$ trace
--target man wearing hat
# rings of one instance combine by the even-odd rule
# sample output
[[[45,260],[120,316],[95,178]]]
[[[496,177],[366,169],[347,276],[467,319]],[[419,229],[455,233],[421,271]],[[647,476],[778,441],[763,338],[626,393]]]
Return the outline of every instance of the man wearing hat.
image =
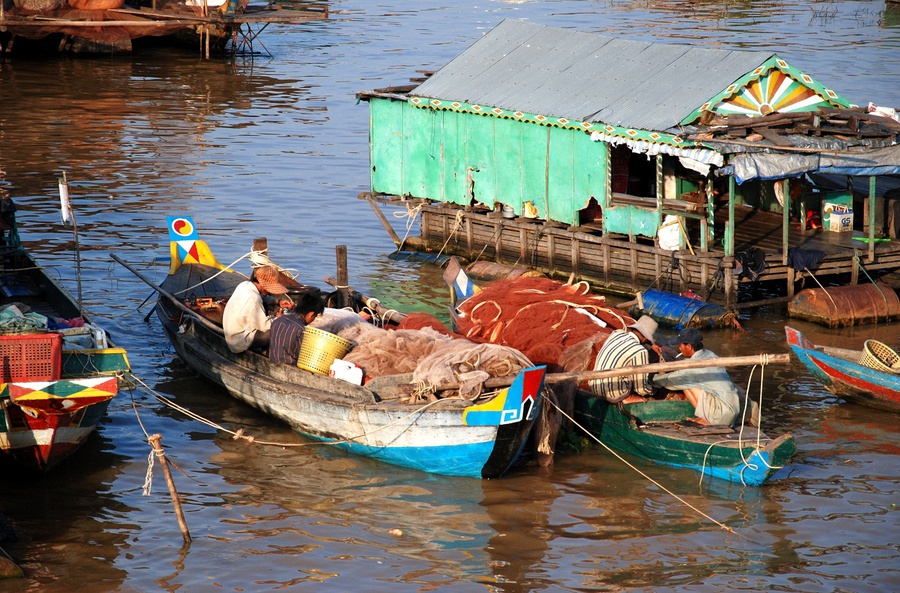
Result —
[[[683,391],[687,399],[694,405],[697,418],[691,419],[701,424],[718,425],[732,425],[737,418],[740,408],[740,397],[738,391],[724,367],[708,367],[710,368],[686,369],[658,375],[653,380],[654,385],[671,390]],[[679,334],[679,351],[683,357],[695,360],[718,357],[715,353],[703,347],[701,332],[694,328],[684,328]]]
[[[650,347],[658,355],[659,351],[654,343],[654,335],[658,325],[651,317],[645,315],[624,329],[613,331],[605,341],[596,359],[594,370],[610,370],[629,366],[648,365],[650,360]],[[645,401],[653,393],[653,385],[648,373],[637,374],[590,381],[591,388],[596,395],[606,398],[610,403],[632,403]]]
[[[269,332],[273,317],[267,315],[263,299],[267,295],[284,295],[289,291],[278,282],[279,273],[277,268],[269,265],[256,268],[250,279],[239,284],[227,302],[223,314],[223,328],[227,344],[231,351],[237,353],[243,352],[251,348],[262,349],[267,347],[269,340]],[[285,307],[293,307],[293,302],[288,298],[279,299],[279,304]]]

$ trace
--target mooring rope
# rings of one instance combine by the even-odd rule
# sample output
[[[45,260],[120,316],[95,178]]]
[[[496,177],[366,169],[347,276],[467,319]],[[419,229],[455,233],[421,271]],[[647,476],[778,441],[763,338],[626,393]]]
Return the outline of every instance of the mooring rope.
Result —
[[[407,219],[405,223],[406,231],[404,236],[397,248],[398,253],[402,248],[410,234],[417,218],[422,209],[423,204],[419,204],[415,208],[411,208],[407,203],[407,210],[404,212],[395,211],[392,215],[396,218],[405,218]]]
[[[828,297],[834,307],[836,313],[838,308],[834,300],[828,291],[821,283],[818,279],[808,268],[804,267],[804,269],[815,281],[822,289]]]
[[[462,224],[464,216],[464,210],[457,210],[452,228],[450,229],[446,240],[437,255],[438,259],[440,257],[452,238],[455,236]]]
[[[421,406],[401,417],[374,430],[365,432],[342,440],[322,441],[303,443],[297,443],[266,441],[257,439],[251,435],[246,435],[244,429],[231,430],[192,411],[174,402],[170,399],[154,390],[137,376],[130,374],[131,378],[150,395],[163,404],[193,419],[222,432],[232,435],[233,440],[243,440],[251,444],[285,447],[293,447],[297,448],[314,446],[346,444],[358,444],[360,439],[402,423],[412,417],[423,412],[432,406],[443,401],[443,399],[437,399]],[[135,414],[137,410],[135,406]]]
[[[571,416],[554,403],[554,402],[547,401],[558,410],[560,414],[573,423],[578,428],[599,444],[607,451],[627,466],[659,488],[663,491],[701,516],[716,524],[721,528],[735,535],[750,539],[710,516],[670,490],[629,462],[581,425]]]

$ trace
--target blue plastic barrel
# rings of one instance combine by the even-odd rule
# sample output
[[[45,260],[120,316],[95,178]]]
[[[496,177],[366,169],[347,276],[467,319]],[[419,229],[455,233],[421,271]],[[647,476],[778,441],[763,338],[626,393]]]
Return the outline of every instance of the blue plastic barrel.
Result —
[[[704,301],[697,298],[691,298],[668,292],[651,289],[643,292],[643,299],[644,309],[635,312],[649,315],[661,325],[675,328],[679,330],[688,326],[702,328],[709,328],[722,327],[726,311],[722,306]]]

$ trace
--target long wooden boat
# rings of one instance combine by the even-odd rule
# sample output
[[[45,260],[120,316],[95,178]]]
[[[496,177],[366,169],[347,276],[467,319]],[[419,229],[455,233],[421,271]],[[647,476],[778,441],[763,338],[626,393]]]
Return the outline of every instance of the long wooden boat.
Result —
[[[411,374],[377,377],[362,386],[293,366],[271,363],[267,357],[253,352],[233,353],[227,347],[217,315],[192,310],[195,301],[222,303],[245,277],[219,264],[203,241],[199,240],[189,217],[169,218],[172,266],[162,285],[158,287],[131,269],[159,292],[156,310],[164,328],[177,353],[187,366],[226,390],[232,396],[285,423],[303,435],[359,455],[370,457],[388,463],[438,474],[488,478],[501,477],[519,457],[542,405],[544,366],[525,369],[510,386],[474,402],[449,396],[428,404],[404,403],[403,390],[411,381]],[[188,302],[174,295],[191,294]]]
[[[900,413],[900,374],[876,369],[859,363],[863,353],[862,351],[816,345],[811,342],[796,329],[785,326],[787,343],[797,357],[817,380],[821,382],[829,391],[852,402],[871,407]]]
[[[0,397],[0,451],[7,459],[28,470],[45,472],[76,451],[94,430],[105,414],[112,398],[117,394],[120,377],[130,369],[125,350],[115,346],[105,332],[85,317],[75,299],[38,264],[20,244],[15,225],[2,236],[0,271]],[[55,320],[74,320],[72,326]]]
[[[580,428],[611,448],[662,464],[693,469],[706,476],[754,486],[761,485],[789,461],[797,449],[792,435],[786,433],[773,439],[756,427],[701,426],[687,420],[695,415],[694,407],[688,401],[668,400],[651,400],[643,403],[611,404],[587,391],[579,389],[575,391],[574,420]],[[443,277],[451,290],[452,311],[464,300],[481,290],[453,259]],[[547,384],[554,384],[567,377],[577,380],[600,378],[604,375],[626,374],[626,368],[613,371],[590,371],[547,375]],[[739,363],[750,364],[735,357],[731,359],[716,359],[723,366]],[[647,371],[662,371],[665,363],[647,366]],[[673,367],[690,362],[668,363]]]

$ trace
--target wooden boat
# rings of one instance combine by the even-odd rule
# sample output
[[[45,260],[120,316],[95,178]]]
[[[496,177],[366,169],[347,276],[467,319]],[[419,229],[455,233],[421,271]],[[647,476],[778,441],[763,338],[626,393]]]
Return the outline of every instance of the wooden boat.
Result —
[[[693,405],[686,401],[665,400],[619,405],[610,404],[588,392],[578,391],[575,400],[575,420],[585,430],[611,448],[665,465],[687,468],[699,471],[702,475],[752,486],[760,486],[789,461],[796,451],[794,439],[789,433],[773,439],[755,428],[747,426],[742,430],[725,426],[702,426],[686,421],[695,415]]]
[[[693,469],[711,477],[754,486],[762,485],[797,452],[794,438],[788,433],[772,439],[756,427],[701,426],[687,420],[695,415],[693,406],[688,401],[660,400],[628,404],[611,404],[588,391],[576,389],[574,400],[574,419],[578,427],[611,448],[662,464]],[[480,290],[461,267],[451,262],[443,276],[451,291],[452,309]],[[628,375],[629,368],[610,371],[586,371],[578,373],[547,374],[547,384],[561,383],[565,380],[583,381],[617,375]],[[713,366],[708,358],[704,361],[683,361],[648,365],[643,372],[663,372],[700,365]],[[756,357],[715,358],[716,366],[759,364],[748,360]],[[632,373],[641,367],[630,367]],[[781,355],[782,361],[787,362],[787,356]]]
[[[815,345],[806,338],[796,329],[786,326],[785,329],[787,342],[793,352],[815,378],[821,382],[831,392],[855,403],[893,412],[900,412],[900,374],[886,370],[880,370],[861,364],[862,351]]]
[[[128,268],[159,292],[156,312],[179,357],[190,368],[228,391],[232,396],[284,422],[303,435],[359,455],[370,457],[384,462],[438,474],[490,478],[502,476],[517,460],[541,408],[544,367],[528,368],[518,375],[512,385],[474,402],[461,398],[445,397],[429,404],[405,403],[403,389],[409,386],[411,374],[377,377],[362,386],[293,366],[271,363],[267,357],[253,352],[233,353],[227,348],[215,306],[190,308],[197,303],[221,303],[245,277],[219,264],[203,241],[199,240],[189,217],[170,218],[169,225],[173,258],[169,274],[160,287]],[[179,298],[189,286],[191,297],[187,304]]]
[[[116,347],[103,330],[85,318],[74,298],[59,284],[21,247],[14,224],[2,237],[0,273],[0,333],[0,452],[18,466],[37,472],[45,472],[76,451],[92,432],[105,414],[111,400],[118,392],[118,376],[130,369],[125,350]],[[84,326],[70,327],[54,322],[58,319],[84,319]],[[31,310],[26,318],[10,317],[11,312],[20,313]],[[51,320],[40,325],[40,315]],[[16,309],[4,307],[14,304]]]

